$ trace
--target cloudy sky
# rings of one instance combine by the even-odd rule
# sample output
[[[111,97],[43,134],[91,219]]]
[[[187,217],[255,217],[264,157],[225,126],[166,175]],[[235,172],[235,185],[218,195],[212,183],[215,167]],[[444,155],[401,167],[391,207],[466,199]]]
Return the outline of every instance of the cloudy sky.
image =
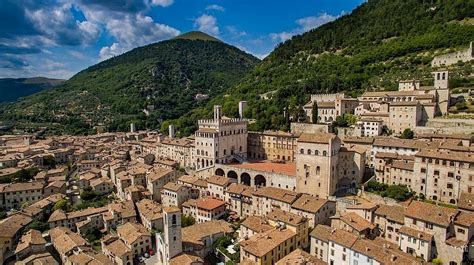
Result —
[[[68,78],[86,67],[139,46],[171,38],[187,31],[198,30],[208,33],[261,58],[265,57],[278,43],[335,19],[339,16],[350,12],[364,0],[166,0],[0,0],[0,77],[23,77],[42,76],[58,78]]]

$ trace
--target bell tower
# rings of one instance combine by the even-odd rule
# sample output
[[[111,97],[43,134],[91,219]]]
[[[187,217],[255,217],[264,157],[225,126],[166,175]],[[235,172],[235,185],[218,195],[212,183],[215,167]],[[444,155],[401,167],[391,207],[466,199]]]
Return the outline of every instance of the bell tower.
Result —
[[[175,207],[164,207],[163,210],[163,244],[162,248],[163,252],[163,264],[169,264],[170,259],[178,255],[182,252],[181,214],[180,208]]]

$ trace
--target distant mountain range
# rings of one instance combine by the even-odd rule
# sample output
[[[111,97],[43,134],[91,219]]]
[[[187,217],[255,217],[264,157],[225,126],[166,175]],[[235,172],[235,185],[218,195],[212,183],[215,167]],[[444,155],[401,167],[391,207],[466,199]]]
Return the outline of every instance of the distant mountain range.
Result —
[[[195,108],[204,105],[205,101],[196,99],[196,94],[204,94],[211,98],[221,94],[237,84],[240,79],[258,64],[260,60],[253,56],[202,32],[190,32],[173,39],[152,44],[134,49],[121,55],[103,61],[80,72],[54,89],[45,90],[19,100],[0,109],[0,119],[7,123],[15,123],[16,127],[30,127],[36,124],[45,124],[50,129],[57,127],[56,133],[66,133],[81,134],[93,132],[92,127],[98,125],[109,130],[127,130],[131,121],[141,128],[156,128],[162,120],[175,119]]]
[[[0,103],[13,102],[17,100],[18,98],[27,96],[52,87],[62,84],[65,80],[58,79],[54,79],[43,77],[34,77],[32,78],[0,78]]]

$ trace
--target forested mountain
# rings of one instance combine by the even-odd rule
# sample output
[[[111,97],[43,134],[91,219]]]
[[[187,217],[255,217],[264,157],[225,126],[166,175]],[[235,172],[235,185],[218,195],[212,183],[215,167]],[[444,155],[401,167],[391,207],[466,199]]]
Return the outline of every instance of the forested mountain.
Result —
[[[57,88],[44,91],[22,99],[16,103],[4,106],[0,118],[6,123],[14,121],[17,128],[36,126],[44,126],[50,128],[57,128],[62,132],[80,134],[93,132],[92,126],[102,125],[109,130],[126,130],[132,121],[140,128],[156,128],[161,120],[177,118],[194,108],[206,103],[195,99],[196,94],[207,94],[211,98],[219,95],[233,86],[260,61],[253,56],[200,32],[193,32],[182,37],[153,44],[135,49],[85,69]]]
[[[17,101],[16,100],[21,97],[27,96],[45,89],[61,84],[64,80],[57,79],[53,79],[42,77],[35,77],[33,78],[0,78],[0,103]]]
[[[235,87],[229,91],[229,96],[216,99],[205,108],[196,109],[178,120],[172,121],[182,133],[186,134],[194,129],[196,119],[203,116],[210,116],[211,105],[217,103],[224,105],[223,110],[229,115],[237,115],[237,102],[243,99],[249,102],[248,118],[254,118],[258,121],[250,127],[255,130],[274,129],[288,129],[288,119],[283,115],[286,108],[290,116],[296,117],[301,116],[301,106],[305,104],[312,93],[329,93],[344,90],[348,95],[356,96],[367,90],[396,90],[398,80],[416,78],[422,80],[424,84],[430,85],[432,81],[430,61],[437,54],[468,47],[470,41],[474,41],[474,0],[369,0],[354,10],[351,14],[345,15],[332,22],[293,38],[281,44]],[[461,86],[474,85],[472,75],[472,62],[452,67],[451,86]],[[260,99],[259,94],[274,91],[272,100]]]

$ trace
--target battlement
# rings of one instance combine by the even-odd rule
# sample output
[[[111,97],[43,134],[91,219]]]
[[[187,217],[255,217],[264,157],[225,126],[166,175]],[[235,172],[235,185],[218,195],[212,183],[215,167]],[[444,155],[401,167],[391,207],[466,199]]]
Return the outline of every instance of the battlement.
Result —
[[[226,125],[230,125],[245,124],[248,122],[244,119],[238,118],[231,118],[229,119],[222,119],[215,121],[217,120],[212,119],[208,119],[198,120],[198,126],[209,126]]]
[[[334,101],[338,98],[345,98],[345,94],[343,93],[328,93],[326,94],[315,94],[311,95],[311,101]]]

